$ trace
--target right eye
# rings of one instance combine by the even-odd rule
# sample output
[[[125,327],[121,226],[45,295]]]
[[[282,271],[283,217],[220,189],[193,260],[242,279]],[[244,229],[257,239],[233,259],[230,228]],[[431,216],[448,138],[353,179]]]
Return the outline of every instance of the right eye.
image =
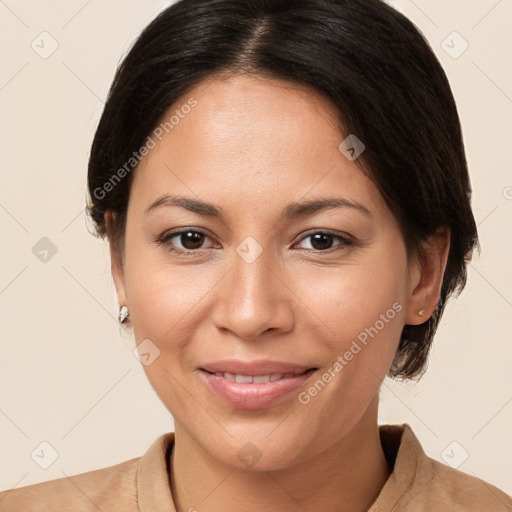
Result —
[[[182,229],[172,232],[167,232],[158,238],[157,242],[162,245],[168,250],[177,254],[182,254],[187,256],[196,254],[199,251],[206,250],[200,246],[202,246],[205,240],[209,238],[207,234],[201,230],[195,229]],[[176,244],[182,245],[177,247]],[[176,239],[176,243],[172,241]]]

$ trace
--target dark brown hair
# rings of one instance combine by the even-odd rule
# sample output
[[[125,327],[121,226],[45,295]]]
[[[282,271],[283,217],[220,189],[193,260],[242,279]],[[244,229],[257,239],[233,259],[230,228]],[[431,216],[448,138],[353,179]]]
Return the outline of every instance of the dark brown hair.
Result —
[[[225,73],[250,73],[284,80],[312,88],[328,99],[348,134],[355,134],[364,142],[366,149],[356,162],[376,185],[400,224],[409,256],[421,254],[421,242],[443,225],[450,228],[451,244],[439,301],[431,318],[422,325],[404,325],[397,355],[389,373],[393,377],[414,378],[423,374],[431,344],[447,300],[455,292],[460,293],[466,284],[466,267],[479,240],[470,204],[471,190],[458,113],[447,77],[428,43],[419,30],[404,16],[380,0],[181,0],[164,10],[141,34],[117,70],[92,146],[88,171],[89,203],[87,207],[99,237],[106,236],[105,212],[112,211],[114,219],[114,240],[123,248],[126,214],[131,184],[138,161],[135,156],[162,117],[181,95],[209,76]]]

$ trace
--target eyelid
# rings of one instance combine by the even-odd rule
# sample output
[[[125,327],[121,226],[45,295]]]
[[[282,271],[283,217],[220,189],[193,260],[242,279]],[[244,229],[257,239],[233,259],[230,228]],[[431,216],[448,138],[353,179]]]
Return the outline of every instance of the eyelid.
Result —
[[[302,237],[298,240],[302,240],[307,237],[316,234],[324,234],[338,237],[343,238],[347,240],[353,241],[353,237],[347,233],[329,229],[325,228],[316,228],[307,231],[300,236]]]
[[[211,238],[209,234],[206,230],[202,228],[192,227],[182,227],[178,228],[175,228],[175,229],[164,232],[161,236],[161,238],[169,238],[178,234],[186,233],[187,232],[195,232],[203,234],[208,237]]]

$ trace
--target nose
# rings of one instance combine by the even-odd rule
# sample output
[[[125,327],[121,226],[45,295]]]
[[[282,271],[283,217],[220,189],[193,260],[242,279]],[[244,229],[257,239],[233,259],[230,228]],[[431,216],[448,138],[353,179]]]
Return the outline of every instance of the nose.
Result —
[[[293,328],[294,320],[293,293],[285,275],[283,275],[282,267],[272,263],[264,251],[257,259],[249,263],[237,254],[235,258],[234,267],[219,284],[216,306],[212,316],[213,321],[218,329],[231,332],[238,337],[247,340],[255,340],[267,331],[282,332],[287,332]]]

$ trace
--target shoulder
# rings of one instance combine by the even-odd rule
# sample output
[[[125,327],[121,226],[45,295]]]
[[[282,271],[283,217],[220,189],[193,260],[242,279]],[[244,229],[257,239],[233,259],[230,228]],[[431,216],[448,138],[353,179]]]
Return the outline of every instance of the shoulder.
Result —
[[[390,510],[394,512],[429,512],[433,510],[440,512],[456,511],[461,512],[480,512],[490,510],[494,512],[512,512],[512,499],[504,492],[486,481],[444,464],[428,456],[424,451],[418,439],[408,424],[400,425],[384,425],[380,427],[381,442],[388,461],[393,468],[391,475],[370,512],[382,512]]]
[[[84,512],[103,510],[129,512],[139,510],[137,504],[136,475],[139,457],[111,466],[80,474],[0,492],[0,512],[12,512],[63,511]]]
[[[481,479],[445,465],[433,459],[429,458],[432,471],[430,480],[422,493],[424,497],[425,510],[432,510],[432,506],[438,510],[454,510],[472,512],[480,512],[484,510],[491,510],[495,512],[512,512],[512,498],[495,486]]]

